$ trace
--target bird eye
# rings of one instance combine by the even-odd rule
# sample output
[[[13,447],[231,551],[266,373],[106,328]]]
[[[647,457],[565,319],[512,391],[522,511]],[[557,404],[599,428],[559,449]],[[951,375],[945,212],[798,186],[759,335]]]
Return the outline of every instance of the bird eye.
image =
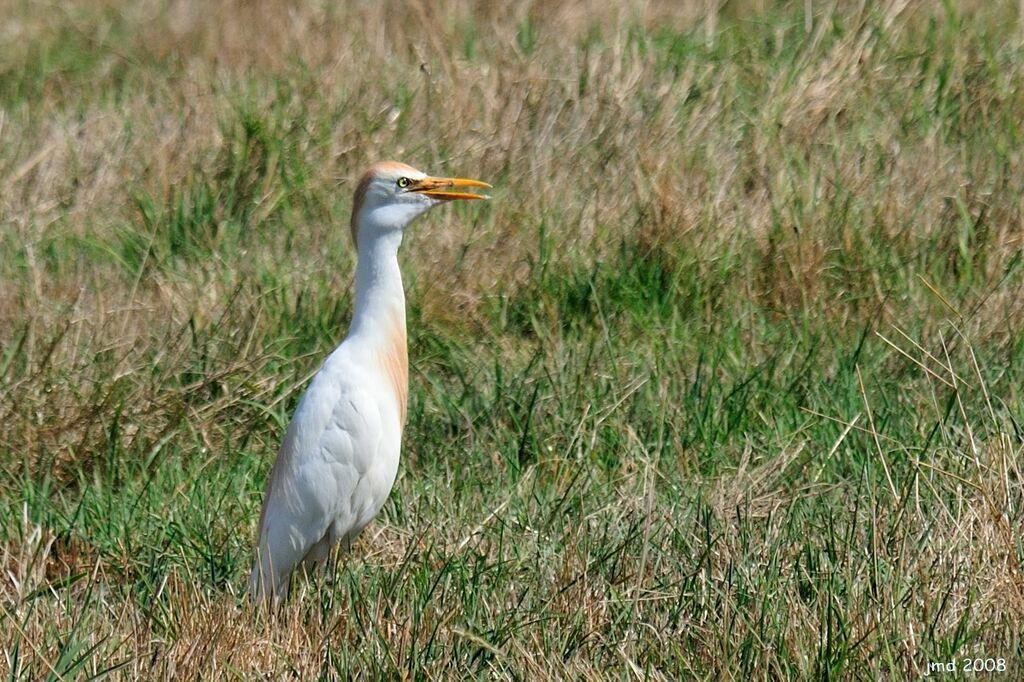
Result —
[[[399,188],[407,188],[410,184],[410,178],[402,177],[397,180],[397,184]]]

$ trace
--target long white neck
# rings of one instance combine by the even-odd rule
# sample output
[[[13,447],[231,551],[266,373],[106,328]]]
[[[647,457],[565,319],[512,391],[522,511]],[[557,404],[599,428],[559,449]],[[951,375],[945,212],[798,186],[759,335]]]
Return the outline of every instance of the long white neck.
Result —
[[[399,428],[406,422],[408,383],[408,351],[407,346],[404,291],[397,256],[402,236],[401,229],[387,229],[387,224],[373,225],[372,220],[388,218],[389,212],[376,211],[360,215],[364,222],[358,236],[358,258],[356,272],[356,295],[354,315],[346,342],[351,341],[366,351],[378,370],[383,381],[381,385],[390,390],[398,410]]]
[[[391,339],[396,332],[396,325],[400,327],[403,344],[405,339],[405,298],[397,254],[403,234],[398,230],[382,232],[364,230],[359,240],[355,285],[356,291],[355,308],[348,337],[365,337],[371,341],[384,342]]]

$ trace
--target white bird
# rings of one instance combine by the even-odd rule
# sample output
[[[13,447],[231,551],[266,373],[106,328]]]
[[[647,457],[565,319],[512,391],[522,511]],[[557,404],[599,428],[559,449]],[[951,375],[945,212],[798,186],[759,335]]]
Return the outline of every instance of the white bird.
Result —
[[[404,292],[397,255],[405,228],[417,217],[433,207],[450,200],[485,199],[484,195],[457,191],[461,188],[489,188],[489,184],[472,179],[431,177],[401,162],[378,162],[363,175],[355,191],[350,228],[357,252],[355,308],[348,334],[340,345],[328,356],[303,395],[283,439],[268,484],[258,529],[258,545],[249,583],[250,598],[255,601],[280,600],[286,595],[290,573],[301,563],[313,568],[323,565],[336,542],[348,547],[386,502],[396,476],[407,407],[408,365]]]

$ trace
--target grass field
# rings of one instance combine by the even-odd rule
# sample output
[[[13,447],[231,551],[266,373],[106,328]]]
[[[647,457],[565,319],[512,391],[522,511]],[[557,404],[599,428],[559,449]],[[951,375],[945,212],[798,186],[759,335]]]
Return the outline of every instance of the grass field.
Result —
[[[0,0],[0,674],[9,679],[493,678],[528,679],[906,679],[955,661],[941,679],[1015,679],[1024,674],[1024,485],[1020,464],[1024,441],[1024,7],[1015,2],[704,2],[344,3]],[[410,402],[400,475],[386,508],[331,576],[299,581],[291,600],[273,617],[250,608],[243,596],[266,473],[303,386],[347,329],[354,258],[347,225],[354,180],[371,161],[388,158],[494,183],[493,201],[440,208],[415,225],[401,252],[409,306]],[[963,673],[965,659],[992,659],[992,673]]]

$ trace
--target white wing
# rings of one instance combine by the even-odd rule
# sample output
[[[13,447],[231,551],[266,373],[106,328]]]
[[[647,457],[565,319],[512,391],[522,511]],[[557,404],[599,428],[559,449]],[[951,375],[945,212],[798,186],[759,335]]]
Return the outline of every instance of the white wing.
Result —
[[[250,596],[254,599],[281,598],[286,590],[288,576],[300,561],[307,558],[322,560],[335,541],[353,538],[369,522],[386,500],[397,470],[398,442],[389,436],[380,398],[364,388],[368,383],[341,347],[327,361],[314,378],[302,399],[288,428],[271,474],[259,526],[259,545],[250,580]]]

